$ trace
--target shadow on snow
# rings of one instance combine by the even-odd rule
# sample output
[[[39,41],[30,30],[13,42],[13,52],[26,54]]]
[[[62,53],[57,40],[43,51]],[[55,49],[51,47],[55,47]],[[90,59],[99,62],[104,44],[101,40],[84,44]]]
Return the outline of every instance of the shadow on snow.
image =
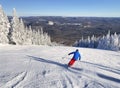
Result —
[[[89,62],[83,61],[80,62],[83,63],[84,63],[96,66],[98,68],[111,72],[115,73],[120,75],[120,70],[106,66],[102,65]]]
[[[120,83],[120,79],[119,79],[105,75],[103,74],[97,73],[98,76],[105,79],[110,80],[115,82]]]
[[[69,71],[73,73],[76,73],[81,74],[77,72],[76,72],[72,70],[71,70],[72,69],[79,71],[82,71],[84,69],[74,67],[70,67],[69,68],[67,64],[64,64],[50,60],[48,60],[41,58],[33,56],[29,56],[29,55],[27,56],[34,60],[39,61],[45,63],[51,64],[64,68]],[[68,69],[70,68],[72,68],[70,69]]]
[[[39,57],[35,57],[35,56],[27,56],[30,57],[32,59],[37,61],[39,61],[44,63],[52,64],[66,69],[66,70],[76,74],[81,74],[81,71],[83,71],[83,69],[82,68],[77,68],[77,67],[70,67],[70,70],[69,67],[67,66],[67,64],[61,64],[62,63],[56,62],[51,60],[46,60],[47,59],[39,58]],[[110,80],[115,82],[120,83],[120,79],[114,78],[114,77],[111,77],[103,74],[97,73],[98,76],[107,80]],[[119,72],[113,71],[110,70],[111,68],[107,67],[107,66],[99,65],[99,64],[94,64],[95,63],[85,62],[85,61],[81,61],[82,63],[87,63],[88,64],[94,65],[97,66],[99,68],[113,72],[119,74]],[[117,71],[119,71],[118,69]],[[113,69],[116,70],[116,69]],[[103,68],[103,67],[105,67]],[[109,68],[109,69],[108,69]],[[85,70],[85,69],[84,69]]]
[[[120,70],[112,68],[106,66],[93,63],[82,61],[80,62],[85,63],[96,66],[98,68],[111,72],[115,73],[120,75]],[[119,83],[120,83],[120,79],[119,79],[109,76],[99,73],[96,73],[98,76],[104,79],[112,81]]]

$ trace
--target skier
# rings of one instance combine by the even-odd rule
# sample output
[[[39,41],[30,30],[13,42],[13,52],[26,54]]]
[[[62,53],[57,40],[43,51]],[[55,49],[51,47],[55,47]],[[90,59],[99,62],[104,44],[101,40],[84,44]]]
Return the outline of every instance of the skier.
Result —
[[[74,54],[73,57],[68,64],[69,68],[70,67],[74,64],[74,62],[81,59],[81,56],[78,49],[75,49],[77,50],[68,54],[69,55]]]

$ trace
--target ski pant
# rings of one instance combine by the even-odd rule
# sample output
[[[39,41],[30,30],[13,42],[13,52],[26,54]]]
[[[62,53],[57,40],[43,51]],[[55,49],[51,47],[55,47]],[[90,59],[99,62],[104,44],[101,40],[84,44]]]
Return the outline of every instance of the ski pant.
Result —
[[[72,66],[74,64],[75,60],[73,57],[68,64],[68,66]]]

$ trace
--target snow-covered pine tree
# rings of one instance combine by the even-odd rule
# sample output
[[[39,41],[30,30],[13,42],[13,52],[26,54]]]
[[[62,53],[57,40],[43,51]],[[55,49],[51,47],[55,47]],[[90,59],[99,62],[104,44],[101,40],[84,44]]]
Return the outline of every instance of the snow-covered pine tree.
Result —
[[[104,42],[105,42],[103,50],[104,49],[105,49],[109,50],[110,48],[110,40],[111,36],[110,35],[110,31],[108,31],[108,33],[105,38]]]
[[[119,50],[119,38],[117,34],[116,33],[115,31],[114,35],[111,35],[111,41],[110,45],[112,46],[110,46],[111,50]]]
[[[119,51],[120,49],[120,33],[118,36],[119,42],[118,47],[119,45]]]
[[[47,32],[47,38],[46,42],[47,40],[47,45],[51,45],[51,38],[48,34]]]
[[[94,37],[94,41],[95,39],[94,44],[94,48],[97,48],[98,46],[100,37]]]
[[[89,47],[90,43],[91,39],[90,41],[90,37],[89,35],[87,39],[85,39],[85,47]]]
[[[85,46],[84,43],[84,39],[82,35],[82,39],[78,41],[81,41],[79,43],[79,47],[84,47]]]
[[[40,39],[40,43],[43,45],[51,45],[51,40],[50,36],[46,33],[43,32],[43,28],[41,26],[40,33],[40,37],[39,35]]]
[[[19,37],[21,44],[20,42],[21,45],[25,43],[26,41],[25,42],[26,38],[26,35],[25,26],[21,17],[19,21],[20,23],[19,29],[20,35],[22,37]]]
[[[119,51],[120,49],[120,33],[119,35]]]
[[[8,44],[9,42],[8,36],[10,25],[9,20],[8,22],[8,17],[7,16],[4,12],[1,5],[0,6],[0,43],[4,44]]]
[[[36,41],[38,41],[38,45],[42,44],[41,43],[40,32],[40,30],[38,28],[37,35],[38,40]]]
[[[40,33],[40,42],[43,46],[44,44],[44,37],[43,28],[41,26]]]
[[[44,33],[44,45],[49,45],[50,43],[50,38],[47,33]]]
[[[36,32],[34,29],[32,35],[33,33],[33,40],[32,41],[34,45],[38,45],[38,39],[39,41],[38,36],[37,30]]]
[[[98,47],[97,48],[101,49],[105,49],[109,50],[110,48],[110,37],[111,39],[110,35],[110,31],[108,31],[108,33],[105,37],[103,34],[103,37],[99,39]]]
[[[33,44],[32,39],[33,41],[33,32],[31,26],[27,27],[26,25],[25,32],[25,40],[24,44],[27,45],[32,45]]]
[[[97,41],[96,40],[95,36],[93,35],[90,40],[89,47],[92,48],[96,48]]]
[[[85,41],[83,37],[83,35],[81,39],[76,41],[73,46],[76,47],[85,47]]]
[[[73,47],[79,47],[79,40],[76,40],[74,44],[73,43]]]
[[[20,25],[20,21],[17,15],[16,10],[14,7],[13,12],[13,18],[11,24],[11,31],[12,29],[11,34],[11,41],[14,42],[14,43],[19,45],[20,44],[21,45],[22,44],[21,37],[21,30],[23,30],[19,28],[21,28]]]

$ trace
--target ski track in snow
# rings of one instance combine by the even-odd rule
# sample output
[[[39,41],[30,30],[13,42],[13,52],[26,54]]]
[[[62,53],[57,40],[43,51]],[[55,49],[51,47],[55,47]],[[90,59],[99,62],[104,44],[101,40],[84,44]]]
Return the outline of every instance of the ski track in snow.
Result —
[[[13,78],[13,79],[9,81],[3,86],[0,88],[15,88],[16,84],[17,85],[22,81],[23,81],[26,76],[27,73],[25,72],[20,73],[18,76],[17,76]]]
[[[26,47],[28,46],[21,47],[21,46],[17,48],[17,49],[12,46],[13,47],[8,48],[8,51],[7,49],[3,49],[3,51],[0,51],[1,52],[11,55],[11,56],[14,55],[18,53],[19,55],[15,57],[20,57],[20,59],[23,62],[15,65],[21,65],[21,68],[17,69],[16,67],[16,70],[21,70],[21,73],[20,73],[16,76],[7,82],[3,84],[0,88],[120,88],[120,70],[118,65],[119,65],[120,61],[118,59],[120,55],[119,53],[111,51],[97,50],[96,51],[91,49],[90,50],[89,48],[87,53],[85,49],[80,49],[82,56],[82,61],[76,61],[74,66],[72,67],[67,67],[67,63],[71,60],[66,58],[72,58],[64,55],[67,54],[71,51],[75,50],[75,48],[69,47],[53,47],[45,46],[47,47],[41,46],[32,46]],[[98,62],[100,63],[95,63],[97,62],[95,58],[99,58],[99,56],[94,56],[94,54],[96,55],[100,55],[98,54],[101,53],[103,54],[103,57],[100,56],[100,59],[104,57],[105,59]],[[109,57],[109,53],[111,56],[111,52],[114,56],[112,60],[114,61],[114,59],[116,60],[118,64],[113,63],[112,63],[108,58],[112,59]],[[89,53],[89,51],[93,59],[87,59],[91,57],[89,56],[84,55]],[[7,58],[10,58],[8,57],[3,56],[3,54],[0,54],[0,56]],[[3,66],[1,65],[0,65],[1,68]],[[105,53],[105,54],[103,53],[104,51]],[[18,62],[19,60],[19,59],[17,60]],[[112,65],[113,64],[113,66],[109,66]],[[14,72],[16,72],[15,69]],[[15,62],[10,62],[13,63]],[[12,50],[12,54],[11,52]],[[56,51],[56,55],[55,53]],[[22,71],[21,69],[22,67]],[[24,67],[24,71],[23,69]]]

